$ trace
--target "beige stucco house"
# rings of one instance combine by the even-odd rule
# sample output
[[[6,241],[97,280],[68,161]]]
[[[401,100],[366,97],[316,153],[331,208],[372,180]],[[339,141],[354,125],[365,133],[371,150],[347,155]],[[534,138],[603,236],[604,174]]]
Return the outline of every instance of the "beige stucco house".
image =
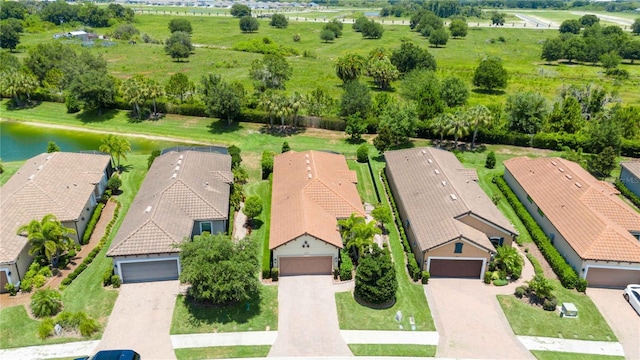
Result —
[[[387,165],[385,172],[399,212],[406,235],[420,268],[430,272],[432,277],[458,277],[481,278],[486,270],[497,245],[511,246],[517,234],[511,223],[505,218],[479,186],[477,182],[478,178],[474,169],[465,169],[452,152],[429,147],[384,152]]]
[[[505,160],[505,180],[561,254],[581,278],[585,278],[593,287],[622,287],[632,283],[640,283],[640,215],[618,197],[619,193],[611,184],[596,179],[576,163],[559,158],[534,158],[521,157]]]
[[[114,271],[125,283],[170,280],[179,279],[180,269],[179,249],[173,246],[186,239],[207,232],[214,234],[226,232],[228,228],[230,186],[233,182],[233,175],[231,171],[231,158],[227,153],[225,148],[204,147],[186,151],[169,151],[156,158],[149,171],[106,255],[113,258]]]
[[[338,219],[348,218],[353,213],[359,216],[365,216],[364,209],[355,185],[357,181],[355,172],[349,170],[344,156],[327,152],[315,151],[297,152],[291,151],[276,156],[274,160],[270,239],[270,249],[272,253],[272,266],[279,268],[280,275],[296,275],[329,274],[338,266],[339,252],[343,245],[337,223]]]
[[[82,238],[87,224],[98,201],[106,187],[108,179],[112,172],[110,156],[103,154],[57,152],[40,154],[26,161],[23,165],[0,190],[0,212],[1,216],[0,237],[0,291],[4,291],[5,283],[19,284],[33,260],[33,256],[28,254],[30,248],[26,235],[17,235],[17,228],[34,220],[40,220],[47,214],[54,214],[65,227],[73,229],[76,233],[73,237],[76,242]]]

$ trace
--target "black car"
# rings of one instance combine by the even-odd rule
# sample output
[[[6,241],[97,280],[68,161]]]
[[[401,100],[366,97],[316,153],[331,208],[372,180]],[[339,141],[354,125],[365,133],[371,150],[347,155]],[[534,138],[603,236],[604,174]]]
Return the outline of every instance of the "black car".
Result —
[[[140,355],[136,352],[132,350],[104,350],[99,352],[94,355],[95,356],[89,357],[78,358],[74,360],[139,360],[141,359]]]

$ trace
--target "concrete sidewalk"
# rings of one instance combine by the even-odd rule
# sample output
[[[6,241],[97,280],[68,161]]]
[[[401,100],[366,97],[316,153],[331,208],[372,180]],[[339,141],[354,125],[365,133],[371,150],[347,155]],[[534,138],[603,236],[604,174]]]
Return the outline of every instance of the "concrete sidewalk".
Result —
[[[405,344],[428,345],[438,345],[439,337],[438,333],[434,331],[369,331],[347,330],[341,330],[340,332],[342,337],[347,344]]]
[[[517,336],[518,340],[529,350],[535,350],[573,353],[618,356],[624,356],[624,352],[621,344],[618,342],[595,341],[566,339],[542,337]]]
[[[36,346],[0,350],[0,359],[7,360],[33,360],[53,358],[63,358],[87,356],[92,354],[100,341],[94,341],[73,342],[61,344]]]
[[[196,348],[221,346],[262,345],[271,345],[275,342],[277,335],[277,331],[255,331],[253,332],[216,333],[191,334],[179,335],[171,335],[171,342],[174,349],[187,348]]]

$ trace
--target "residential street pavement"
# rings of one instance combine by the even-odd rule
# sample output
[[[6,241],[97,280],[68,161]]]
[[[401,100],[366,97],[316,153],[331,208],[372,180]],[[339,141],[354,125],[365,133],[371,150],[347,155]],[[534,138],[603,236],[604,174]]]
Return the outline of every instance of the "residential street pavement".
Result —
[[[290,276],[292,277],[280,277],[278,295],[279,307],[278,336],[269,353],[269,357],[286,356],[350,356],[351,352],[340,334],[334,293],[335,289],[331,276]]]

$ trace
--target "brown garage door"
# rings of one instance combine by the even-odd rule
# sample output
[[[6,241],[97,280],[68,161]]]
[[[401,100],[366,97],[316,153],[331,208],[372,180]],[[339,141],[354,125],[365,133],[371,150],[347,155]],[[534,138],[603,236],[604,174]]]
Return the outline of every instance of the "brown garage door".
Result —
[[[317,275],[332,274],[332,256],[316,256],[314,257],[279,257],[280,266],[279,270],[281,276],[292,275]]]
[[[623,288],[630,284],[636,284],[640,283],[640,270],[611,269],[609,268],[599,268],[589,267],[587,274],[588,287],[600,287]]]
[[[444,277],[467,278],[480,278],[483,260],[461,260],[439,259],[431,259],[429,272],[432,277]]]

